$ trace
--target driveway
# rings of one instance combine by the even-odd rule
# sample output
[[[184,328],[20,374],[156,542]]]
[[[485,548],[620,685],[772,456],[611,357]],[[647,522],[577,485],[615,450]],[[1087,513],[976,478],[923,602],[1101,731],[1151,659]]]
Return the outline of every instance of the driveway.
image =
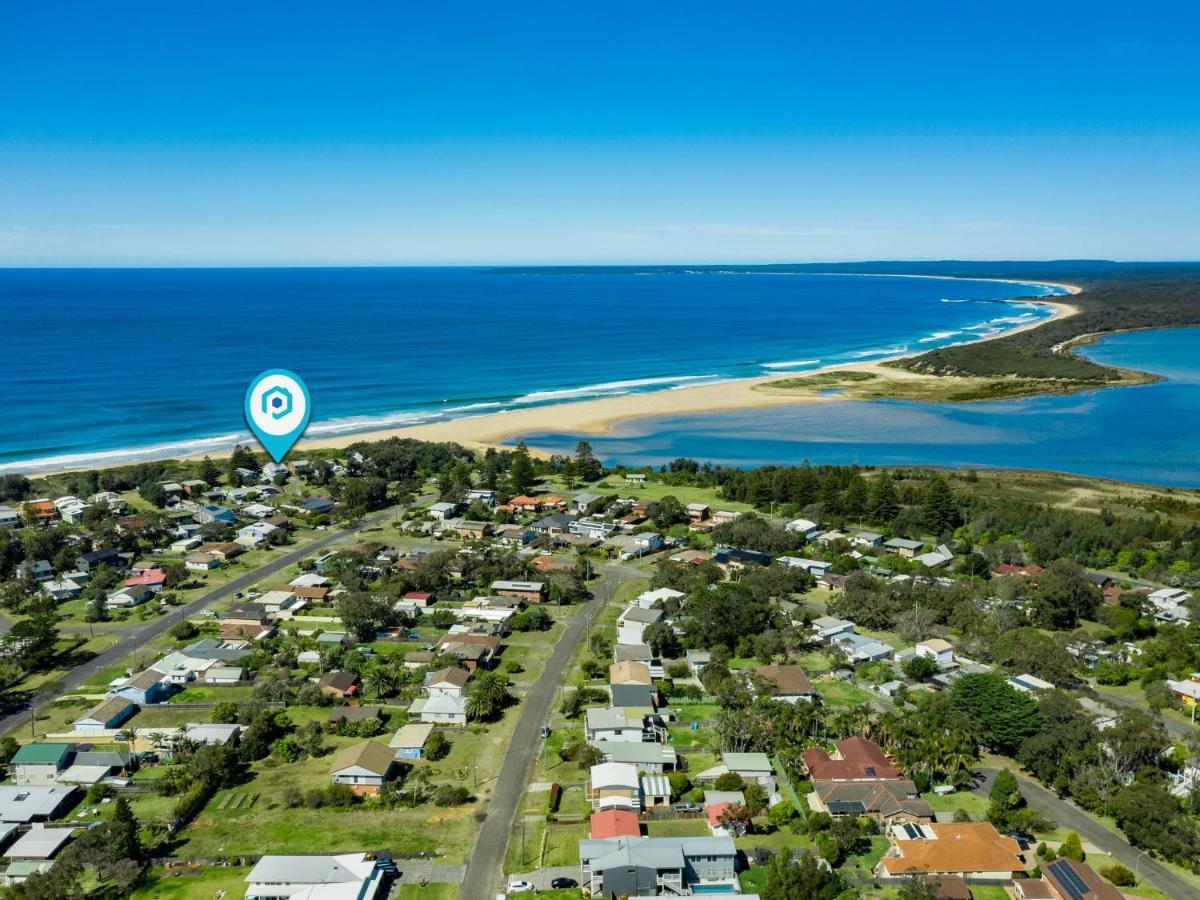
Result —
[[[1138,874],[1139,878],[1146,878],[1173,900],[1200,900],[1200,891],[1143,851],[1134,848],[1121,836],[1095,821],[1072,802],[1064,799],[1024,774],[1014,772],[1022,794],[1030,807],[1038,811],[1062,827],[1074,830],[1086,841]],[[998,770],[993,768],[980,769],[985,776],[984,782],[973,791],[986,796]],[[1087,860],[1097,868],[1107,863],[1092,857]]]
[[[606,604],[614,586],[627,578],[640,577],[639,573],[610,564],[598,567],[602,575],[593,588],[594,597],[572,617],[563,636],[557,643],[540,676],[526,695],[518,722],[488,804],[488,814],[478,833],[474,848],[469,858],[461,896],[472,899],[490,897],[504,888],[503,865],[507,844],[519,802],[525,791],[527,778],[541,746],[540,728],[549,718],[555,696],[574,650],[587,631],[588,623]]]

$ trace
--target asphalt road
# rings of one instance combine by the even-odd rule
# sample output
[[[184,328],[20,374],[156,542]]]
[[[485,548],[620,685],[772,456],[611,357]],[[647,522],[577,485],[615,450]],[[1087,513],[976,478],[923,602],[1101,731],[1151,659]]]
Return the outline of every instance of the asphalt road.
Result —
[[[572,654],[587,630],[588,621],[594,618],[607,602],[615,585],[628,578],[637,577],[637,573],[612,565],[599,566],[602,575],[593,588],[594,597],[569,621],[566,631],[556,645],[541,674],[524,699],[520,716],[488,804],[487,817],[480,827],[473,850],[468,860],[461,896],[475,900],[492,897],[507,886],[502,875],[507,844],[518,807],[525,790],[527,779],[541,746],[540,727],[549,720],[554,699]]]
[[[284,552],[263,565],[207,592],[186,605],[172,609],[168,614],[124,633],[114,646],[71,670],[63,678],[25,700],[9,706],[4,717],[0,719],[0,735],[30,720],[31,710],[38,710],[65,691],[74,689],[96,674],[129,656],[185,617],[193,615],[219,600],[250,587],[262,579],[297,562],[302,558],[388,520],[397,514],[394,508],[366,517],[362,523],[350,529],[334,530],[310,543]]]
[[[1173,900],[1200,900],[1200,891],[1145,852],[1132,847],[1125,839],[1092,819],[1073,803],[1062,798],[1036,781],[1020,773],[1015,773],[1022,794],[1029,805],[1062,827],[1076,831],[1084,841],[1100,849],[1141,877],[1147,879]],[[985,775],[985,782],[974,791],[986,796],[998,769],[985,768],[981,770]],[[1097,859],[1089,859],[1090,863],[1098,867],[1104,863]]]
[[[1129,708],[1136,708],[1146,711],[1151,711],[1145,701],[1128,697],[1105,691],[1103,686],[1093,685],[1098,700],[1111,706]],[[1196,735],[1196,728],[1166,716],[1155,714],[1162,723],[1169,734],[1177,738],[1186,738]]]

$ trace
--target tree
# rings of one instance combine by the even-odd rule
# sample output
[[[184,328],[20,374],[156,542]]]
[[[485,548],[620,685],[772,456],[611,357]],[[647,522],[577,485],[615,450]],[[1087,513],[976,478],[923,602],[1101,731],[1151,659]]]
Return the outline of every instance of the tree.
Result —
[[[765,599],[756,598],[746,586],[738,583],[722,583],[710,589],[699,591],[690,598],[686,609],[689,638],[695,641],[697,646],[708,647],[723,646],[732,651],[741,637],[762,632],[767,626],[770,616],[770,605]]]
[[[396,620],[396,613],[391,603],[384,597],[372,595],[362,591],[354,591],[341,595],[338,602],[338,616],[346,627],[361,641],[372,641],[380,628],[393,624]]]
[[[936,878],[921,878],[914,875],[902,884],[897,893],[897,900],[935,900],[939,895],[938,891],[939,883]]]
[[[1085,857],[1080,838],[1077,832],[1072,830],[1068,834],[1058,851],[1059,856],[1081,862],[1085,861]]]
[[[205,482],[207,486],[211,488],[219,486],[221,479],[221,474],[219,466],[206,455],[201,461],[199,469],[199,478]]]
[[[512,454],[509,467],[509,484],[513,493],[520,494],[526,493],[533,485],[535,481],[534,466],[528,449],[524,442],[520,442]]]
[[[1013,688],[1000,676],[994,673],[970,673],[956,680],[950,692],[950,701],[953,707],[966,716],[979,741],[992,749],[1010,756],[1014,754],[1024,739],[1040,730],[1044,723],[1034,698]]]
[[[989,795],[989,805],[986,816],[987,820],[1001,830],[1006,830],[1012,827],[1013,814],[1026,804],[1020,792],[1018,783],[1014,773],[1002,768],[997,774]]]
[[[654,523],[660,530],[665,531],[674,525],[688,521],[686,509],[682,503],[673,495],[666,495],[658,500],[654,512]]]
[[[879,473],[873,482],[869,504],[869,515],[872,520],[879,523],[889,523],[895,519],[900,510],[893,478],[889,472],[884,471]]]
[[[934,474],[926,484],[922,497],[922,522],[936,535],[942,535],[952,531],[959,521],[959,510],[951,489],[945,479],[940,474]]]
[[[604,473],[601,465],[594,455],[590,443],[585,440],[580,440],[577,445],[574,458],[574,471],[582,482],[593,482],[598,480]]]
[[[914,681],[923,681],[940,671],[938,665],[933,658],[922,655],[914,655],[904,662],[902,668],[905,676]]]
[[[803,853],[794,860],[790,849],[785,848],[781,854],[775,857],[768,863],[765,881],[760,894],[761,900],[832,900],[845,890],[845,885],[840,876],[819,863],[812,853]]]
[[[1037,588],[1032,592],[1033,610],[1039,622],[1045,626],[1061,630],[1073,629],[1080,618],[1092,618],[1103,599],[1102,591],[1087,575],[1086,571],[1076,563],[1063,559],[1052,562],[1040,575]]]
[[[660,622],[648,626],[643,633],[643,641],[650,646],[656,657],[673,659],[682,655],[683,649],[678,637],[670,623]]]
[[[490,719],[496,716],[512,699],[506,680],[498,673],[485,671],[476,675],[466,699],[466,712],[470,718],[477,721]]]

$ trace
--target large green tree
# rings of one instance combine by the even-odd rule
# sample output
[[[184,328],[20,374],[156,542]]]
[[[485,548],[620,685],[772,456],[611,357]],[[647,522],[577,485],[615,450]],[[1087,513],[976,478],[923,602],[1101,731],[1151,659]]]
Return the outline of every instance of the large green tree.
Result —
[[[963,676],[955,681],[950,693],[951,704],[967,718],[977,739],[983,744],[1006,755],[1013,755],[1026,737],[1038,732],[1044,723],[1034,698],[1010,686],[1005,679],[995,673],[971,673]]]

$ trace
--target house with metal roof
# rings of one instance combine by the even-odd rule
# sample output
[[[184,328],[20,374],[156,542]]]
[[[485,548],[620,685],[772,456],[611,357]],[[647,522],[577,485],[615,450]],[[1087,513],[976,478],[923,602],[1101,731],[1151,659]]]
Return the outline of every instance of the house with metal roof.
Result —
[[[736,872],[736,849],[730,837],[676,837],[666,838],[620,837],[606,840],[580,840],[579,845],[581,872],[580,883],[595,897],[682,895],[720,891],[736,894],[738,887]]]
[[[63,743],[36,742],[22,745],[9,762],[9,772],[14,785],[36,785],[52,786],[58,784],[58,776],[69,764],[74,749],[71,744]]]
[[[631,764],[641,773],[661,773],[675,770],[677,763],[677,755],[675,749],[669,744],[612,740],[601,740],[592,744],[600,753],[602,762]]]
[[[395,755],[393,749],[381,742],[365,741],[345,748],[336,755],[332,764],[330,775],[332,783],[348,785],[356,794],[377,794],[391,776],[395,763]]]
[[[42,785],[32,785],[22,786],[5,784],[0,786],[0,822],[24,824],[55,819],[68,809],[74,801],[76,790],[73,786],[63,785],[46,786]]]
[[[102,732],[117,728],[125,721],[136,712],[137,706],[131,701],[122,697],[109,697],[93,708],[87,713],[72,723],[76,733]]]
[[[386,895],[386,865],[364,853],[330,856],[263,856],[246,876],[246,897],[255,900],[287,900],[294,897],[322,897],[351,898],[355,900],[375,900]],[[334,888],[328,892],[322,892],[322,888]]]

